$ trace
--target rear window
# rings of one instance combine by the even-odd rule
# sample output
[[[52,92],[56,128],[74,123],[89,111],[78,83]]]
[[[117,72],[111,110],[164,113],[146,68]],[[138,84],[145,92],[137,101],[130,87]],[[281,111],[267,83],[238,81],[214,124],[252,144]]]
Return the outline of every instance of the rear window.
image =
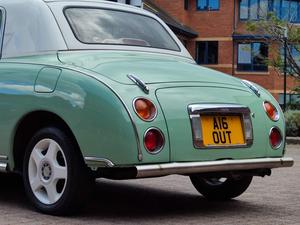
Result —
[[[157,48],[179,51],[180,49],[174,40],[163,26],[153,18],[133,13],[121,11],[93,8],[67,8],[65,11],[65,15],[72,29],[74,34],[79,41],[86,44],[106,44],[139,46]]]

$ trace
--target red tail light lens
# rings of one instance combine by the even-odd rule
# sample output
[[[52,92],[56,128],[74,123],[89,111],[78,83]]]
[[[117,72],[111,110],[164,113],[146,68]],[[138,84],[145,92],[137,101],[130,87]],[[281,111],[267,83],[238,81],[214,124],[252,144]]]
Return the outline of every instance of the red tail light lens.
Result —
[[[279,119],[279,113],[275,106],[271,103],[267,101],[265,102],[264,103],[264,107],[265,111],[270,119],[273,121],[278,121]]]
[[[273,127],[270,132],[269,138],[271,147],[274,149],[278,149],[281,145],[283,140],[281,133],[279,129],[275,127]]]
[[[155,106],[150,100],[143,98],[139,98],[134,101],[134,109],[137,115],[143,120],[147,121],[151,121],[156,117],[157,111],[157,110]]]
[[[156,154],[157,153],[163,148],[164,144],[164,137],[161,131],[155,128],[150,128],[152,129],[147,130],[144,136],[144,145],[147,151],[152,154]]]

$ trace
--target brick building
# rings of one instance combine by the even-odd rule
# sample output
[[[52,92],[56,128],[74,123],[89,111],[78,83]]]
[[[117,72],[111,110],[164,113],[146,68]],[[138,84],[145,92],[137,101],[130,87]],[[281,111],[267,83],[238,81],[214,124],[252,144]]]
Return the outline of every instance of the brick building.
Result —
[[[193,57],[195,58],[198,64],[230,74],[237,77],[255,82],[266,88],[283,104],[283,75],[275,71],[264,63],[264,57],[271,57],[272,53],[272,48],[265,42],[265,38],[261,36],[248,34],[245,28],[245,21],[259,19],[261,13],[265,13],[269,11],[274,11],[283,19],[288,18],[295,22],[300,22],[300,5],[299,1],[291,0],[150,0],[144,0],[144,7],[151,3],[155,5],[184,25],[191,28],[198,33],[197,37],[180,36]],[[295,80],[288,76],[287,89],[287,102],[294,101],[299,101],[297,95],[292,94],[292,89],[298,84]]]

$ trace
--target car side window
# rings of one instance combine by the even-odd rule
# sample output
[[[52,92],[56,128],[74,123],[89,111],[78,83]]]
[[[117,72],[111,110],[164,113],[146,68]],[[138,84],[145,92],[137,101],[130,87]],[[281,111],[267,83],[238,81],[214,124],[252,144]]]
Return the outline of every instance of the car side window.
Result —
[[[64,40],[54,17],[50,10],[46,4],[38,4],[34,7],[27,7],[28,1],[14,1],[19,3],[5,5],[5,29],[3,37],[2,58],[6,58],[29,55],[50,51],[65,50],[66,46]],[[39,1],[31,1],[34,2],[41,2]]]

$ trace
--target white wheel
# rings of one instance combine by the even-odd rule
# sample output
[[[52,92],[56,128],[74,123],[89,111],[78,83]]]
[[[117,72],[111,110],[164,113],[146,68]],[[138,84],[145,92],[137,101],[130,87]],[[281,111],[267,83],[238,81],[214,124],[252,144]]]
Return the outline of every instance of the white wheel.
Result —
[[[25,154],[23,166],[23,174],[25,190],[28,197],[35,207],[44,213],[56,215],[63,215],[71,213],[82,207],[83,203],[86,199],[88,197],[87,188],[91,183],[92,179],[86,166],[76,143],[69,135],[62,130],[55,127],[46,127],[36,132],[33,136],[27,147]]]
[[[67,167],[67,163],[65,155],[60,146],[57,142],[51,139],[43,139],[34,146],[29,159],[28,172],[28,176],[30,184],[32,191],[37,199],[44,204],[48,205],[56,203],[61,197],[65,189],[67,181],[68,175]]]

